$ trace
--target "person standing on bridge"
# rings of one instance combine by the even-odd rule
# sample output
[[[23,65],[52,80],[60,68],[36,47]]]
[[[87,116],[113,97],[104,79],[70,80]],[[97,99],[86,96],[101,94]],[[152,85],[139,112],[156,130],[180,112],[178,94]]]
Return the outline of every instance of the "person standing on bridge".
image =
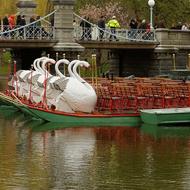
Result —
[[[116,36],[116,28],[120,28],[120,24],[119,23],[116,19],[116,16],[113,16],[112,19],[109,20],[107,24],[108,27],[110,28],[111,32],[109,39],[109,41],[111,41],[113,37],[117,42],[118,40]]]
[[[99,40],[102,41],[104,35],[105,27],[105,20],[104,16],[101,16],[100,19],[97,24],[99,28],[98,27],[99,31]]]
[[[24,34],[26,34],[26,28],[21,28],[19,31],[19,36],[20,38],[24,38]],[[22,15],[21,18],[20,22],[20,26],[25,26],[26,24],[25,15]],[[25,29],[25,33],[24,31]]]
[[[137,34],[137,31],[138,23],[136,19],[137,18],[132,18],[130,21],[129,25],[130,29],[128,33],[130,39],[135,39]]]
[[[12,30],[15,28],[15,15],[11,15],[8,17],[9,25],[9,29]],[[14,30],[13,32],[10,33],[12,39],[13,37],[14,39],[15,34]]]
[[[85,16],[80,23],[80,27],[82,27],[82,33],[81,40],[86,40],[84,39],[91,40],[92,37],[91,32],[92,28],[91,30],[91,25],[89,17],[87,17]]]
[[[21,14],[17,15],[16,20],[16,28],[19,28],[20,26],[21,19],[21,15],[19,15]]]
[[[3,18],[3,32],[5,32],[9,30],[9,24],[8,15],[4,15],[6,16]],[[8,33],[4,33],[4,37],[8,37],[9,34]]]
[[[86,21],[87,17],[86,16],[81,20],[80,25],[81,29],[82,27],[82,33],[81,40],[84,40],[86,36],[86,30],[87,32],[86,25]]]
[[[30,21],[29,32],[29,36],[27,37],[31,38],[35,38],[36,26],[36,21],[35,23],[36,19],[36,16],[34,15],[33,14],[31,18],[30,16]]]

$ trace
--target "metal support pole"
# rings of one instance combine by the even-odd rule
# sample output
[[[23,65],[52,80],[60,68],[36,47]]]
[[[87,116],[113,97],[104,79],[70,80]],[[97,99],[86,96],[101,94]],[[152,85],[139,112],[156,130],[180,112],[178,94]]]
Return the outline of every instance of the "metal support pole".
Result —
[[[155,4],[155,1],[153,0],[148,0],[148,4],[150,7],[150,29],[151,29],[155,28],[153,26],[153,8]]]
[[[150,29],[153,29],[153,7],[150,7]]]
[[[176,70],[176,57],[175,53],[171,56],[173,56],[173,70]]]
[[[64,63],[63,67],[64,71],[62,72],[64,72],[64,76],[66,76],[66,65]],[[65,53],[63,53],[63,59],[67,58],[66,57]]]
[[[187,70],[190,70],[190,54],[189,52],[188,57]]]
[[[96,88],[98,84],[96,83],[98,83],[97,78],[97,65],[96,58],[96,54],[92,54],[92,84],[96,86]]]
[[[58,61],[59,57],[59,53],[57,51],[56,53],[56,61]]]
[[[15,61],[13,62],[14,66],[14,75],[13,73],[15,84],[16,82],[16,87],[15,87],[16,89],[15,94],[16,92],[16,96],[18,96],[18,80],[16,76],[17,67],[16,69],[17,65],[17,62]]]
[[[91,63],[92,69],[91,68],[92,79],[92,85],[94,85],[94,54],[92,54],[91,57],[91,61],[92,65]]]
[[[79,68],[78,66],[78,70],[79,76],[81,73],[80,66]],[[77,60],[80,60],[80,55],[78,53],[77,57]]]

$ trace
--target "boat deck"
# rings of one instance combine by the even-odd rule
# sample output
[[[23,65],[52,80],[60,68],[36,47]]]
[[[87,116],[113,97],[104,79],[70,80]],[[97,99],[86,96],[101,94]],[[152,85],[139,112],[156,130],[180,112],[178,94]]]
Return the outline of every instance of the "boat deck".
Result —
[[[176,80],[165,78],[140,78],[136,77],[131,79],[118,77],[111,80],[104,78],[99,78],[96,84],[92,83],[95,89],[98,96],[97,110],[107,110],[121,113],[127,109],[133,110],[135,111],[143,109],[180,108],[186,107],[190,107],[190,81]]]
[[[185,107],[187,108],[171,108],[157,109],[147,109],[141,110],[141,112],[153,114],[170,114],[185,113],[190,113],[190,107]]]

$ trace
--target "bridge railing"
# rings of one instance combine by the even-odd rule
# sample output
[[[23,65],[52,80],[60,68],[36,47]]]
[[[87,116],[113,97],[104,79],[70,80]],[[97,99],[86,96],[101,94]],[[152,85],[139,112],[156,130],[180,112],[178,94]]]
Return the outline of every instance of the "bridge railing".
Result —
[[[131,30],[125,29],[116,29],[116,33],[114,35],[109,28],[107,28],[104,30],[100,28],[99,29],[96,25],[89,28],[80,27],[80,26],[74,28],[74,33],[73,35],[76,40],[82,40],[80,41],[87,40],[110,41],[114,40],[121,41],[131,41],[154,42],[156,41],[155,34],[155,30],[151,30],[135,29]]]
[[[157,42],[155,30],[153,29],[135,29],[129,30],[131,29],[120,28],[116,29],[116,30],[115,34],[112,33],[110,28],[106,27],[105,29],[99,28],[98,25],[92,23],[78,15],[74,13],[74,20],[76,21],[76,25],[75,23],[74,28],[73,35],[76,40],[84,41],[82,40],[91,40],[108,41],[112,40],[109,38],[112,37],[112,39],[116,39],[120,41],[127,42],[125,41],[144,42]],[[86,27],[81,27],[80,24],[83,20],[83,23],[87,23],[88,28]]]
[[[10,26],[6,26],[6,25],[1,26],[0,37],[1,41],[3,39],[12,39],[10,40],[17,39],[22,40],[31,39],[29,40],[36,39],[41,39],[39,40],[48,39],[54,39],[55,37],[55,27],[50,25],[51,23],[45,20],[47,18],[53,15],[56,11],[55,9],[54,11],[35,21],[30,23],[23,26],[15,26],[14,28],[10,28]],[[49,25],[43,26],[41,24],[42,21],[46,21]]]
[[[3,30],[4,31],[0,32],[0,39],[17,39],[21,40],[32,39],[41,39],[39,40],[46,39],[53,39],[54,35],[54,27],[51,26],[39,27],[31,25],[25,27],[15,26],[15,28],[11,30],[10,31],[9,26],[3,26]]]

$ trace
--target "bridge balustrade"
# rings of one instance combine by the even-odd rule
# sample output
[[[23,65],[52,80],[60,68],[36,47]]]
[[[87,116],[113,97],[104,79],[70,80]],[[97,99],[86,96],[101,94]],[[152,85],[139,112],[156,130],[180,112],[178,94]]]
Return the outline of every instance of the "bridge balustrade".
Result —
[[[123,42],[130,41],[140,41],[144,42],[145,41],[149,41],[151,42],[156,41],[155,34],[155,30],[147,31],[148,30],[136,29],[132,30],[124,29],[117,29],[115,34],[112,34],[109,28],[107,28],[104,30],[100,28],[99,29],[96,25],[89,28],[85,27],[87,28],[81,27],[79,26],[74,28],[73,35],[76,41],[77,40],[86,40],[105,41],[109,41],[111,40],[110,35],[115,36],[115,38],[119,41]],[[103,34],[103,38],[100,38],[100,32],[104,33]],[[114,39],[112,36],[112,40]]]
[[[38,27],[29,25],[25,27],[15,26],[15,28],[11,30],[10,31],[9,26],[3,26],[3,30],[4,31],[0,32],[0,39],[13,39],[22,40],[31,39],[29,40],[36,39],[41,39],[39,40],[48,39],[53,39],[54,37],[54,27],[50,26]]]

